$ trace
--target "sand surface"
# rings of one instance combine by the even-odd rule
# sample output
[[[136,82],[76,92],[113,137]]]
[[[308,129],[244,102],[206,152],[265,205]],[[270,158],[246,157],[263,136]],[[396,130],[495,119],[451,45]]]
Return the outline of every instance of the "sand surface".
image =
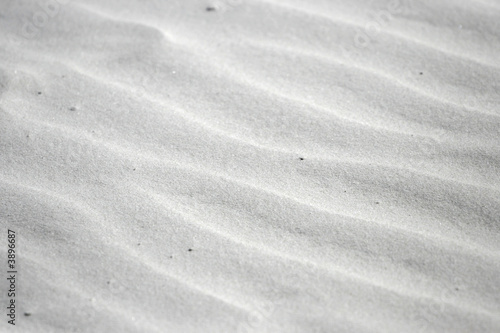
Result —
[[[0,0],[0,191],[1,315],[0,332],[306,332],[500,332],[500,2],[493,0],[223,0],[219,1],[59,0]],[[17,232],[17,312],[15,328],[7,323],[7,228]]]

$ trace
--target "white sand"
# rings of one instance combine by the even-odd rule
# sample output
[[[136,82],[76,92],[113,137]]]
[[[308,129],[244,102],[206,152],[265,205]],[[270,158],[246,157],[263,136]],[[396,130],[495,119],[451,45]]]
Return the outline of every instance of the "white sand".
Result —
[[[1,292],[1,332],[489,332],[500,332],[500,3],[495,0],[352,0],[233,0],[211,1],[58,0],[23,1],[1,0],[0,5],[0,154]],[[7,324],[6,264],[8,228],[18,234],[18,287],[16,327]],[[50,17],[41,9],[45,4],[55,11]]]

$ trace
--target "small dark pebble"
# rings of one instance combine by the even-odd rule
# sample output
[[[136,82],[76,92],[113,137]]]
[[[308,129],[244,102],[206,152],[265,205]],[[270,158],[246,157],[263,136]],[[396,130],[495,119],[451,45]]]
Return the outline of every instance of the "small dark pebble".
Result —
[[[43,92],[38,92],[38,95],[41,95],[42,93]]]
[[[189,252],[194,251],[192,249],[188,249]]]
[[[173,256],[168,257],[171,258],[173,258]]]
[[[457,287],[454,289],[457,291],[460,289]]]
[[[423,72],[418,73],[421,75],[423,75]]]
[[[72,111],[76,111],[76,108],[74,107],[70,107],[69,110]]]
[[[375,204],[379,204],[381,202],[375,202]]]
[[[302,157],[300,157],[299,160],[304,160],[304,158]]]
[[[140,243],[136,244],[139,246],[142,244]]]
[[[31,313],[29,313],[25,312],[24,315],[25,316],[31,316]]]
[[[206,7],[206,11],[210,11],[208,12],[212,11],[215,11],[216,9],[217,8],[213,7],[209,6],[211,7]]]

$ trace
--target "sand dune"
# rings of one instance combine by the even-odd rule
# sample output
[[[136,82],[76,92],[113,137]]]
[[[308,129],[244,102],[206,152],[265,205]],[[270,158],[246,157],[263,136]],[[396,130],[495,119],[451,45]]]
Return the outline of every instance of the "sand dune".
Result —
[[[16,328],[4,313],[0,331],[51,332],[500,332],[500,5],[494,0],[432,1],[332,0],[110,1],[6,1],[0,2],[0,220],[3,231],[1,253],[7,259],[7,228],[17,232]],[[0,299],[4,309],[9,303],[4,282]],[[3,281],[8,269],[2,263]]]

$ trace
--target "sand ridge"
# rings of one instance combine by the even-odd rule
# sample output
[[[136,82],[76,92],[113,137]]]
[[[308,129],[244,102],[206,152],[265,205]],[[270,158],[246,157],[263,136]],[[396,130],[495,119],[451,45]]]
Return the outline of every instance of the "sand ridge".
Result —
[[[59,7],[42,21],[50,0],[1,2],[0,33],[0,217],[3,231],[14,228],[19,235],[19,305],[15,329],[2,321],[0,331],[49,332],[493,332],[500,331],[500,96],[499,29],[500,10],[494,1],[306,1],[302,0],[140,1],[58,1]],[[8,300],[2,291],[2,305]]]

